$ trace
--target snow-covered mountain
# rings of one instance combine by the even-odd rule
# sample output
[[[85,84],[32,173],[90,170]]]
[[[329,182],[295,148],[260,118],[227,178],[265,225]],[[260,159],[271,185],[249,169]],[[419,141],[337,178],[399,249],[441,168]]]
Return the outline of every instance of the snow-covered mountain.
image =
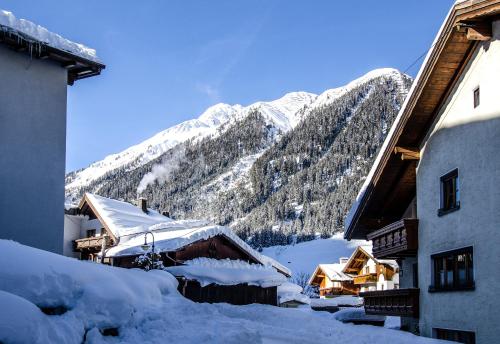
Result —
[[[393,69],[377,69],[342,87],[328,90],[319,95],[303,92],[289,93],[274,101],[254,103],[248,106],[220,104],[211,107],[197,118],[172,127],[133,147],[93,164],[87,168],[67,175],[66,203],[77,203],[84,192],[88,191],[111,198],[133,201],[139,196],[147,198],[152,208],[168,212],[175,218],[203,218],[218,224],[231,226],[240,237],[255,247],[263,247],[314,238],[319,231],[325,237],[342,230],[345,216],[405,98],[411,84],[411,78]]]
[[[68,174],[66,178],[66,194],[71,194],[76,190],[87,185],[98,178],[115,169],[127,166],[131,169],[141,166],[158,157],[178,144],[194,138],[196,139],[217,134],[218,129],[232,121],[242,120],[252,109],[258,109],[270,124],[271,123],[277,128],[285,132],[294,127],[299,121],[299,110],[309,105],[317,99],[317,95],[305,92],[293,92],[285,95],[281,98],[270,102],[258,102],[245,107],[238,104],[232,105],[221,103],[211,106],[201,114],[198,118],[186,121],[162,131],[150,138],[121,152],[107,156],[103,160],[95,162],[88,167]]]
[[[387,68],[372,71],[342,87],[328,90],[319,95],[306,92],[291,92],[274,101],[260,101],[245,107],[238,104],[232,105],[221,103],[212,106],[205,110],[198,118],[186,121],[162,131],[150,138],[119,153],[110,155],[86,168],[66,174],[66,194],[68,200],[74,197],[79,189],[85,187],[97,179],[116,169],[125,167],[128,171],[144,165],[160,156],[173,147],[190,139],[198,139],[217,134],[231,123],[243,119],[253,110],[257,110],[263,115],[267,122],[284,133],[295,127],[306,115],[316,108],[327,105],[356,86],[382,75],[400,76],[398,70]]]

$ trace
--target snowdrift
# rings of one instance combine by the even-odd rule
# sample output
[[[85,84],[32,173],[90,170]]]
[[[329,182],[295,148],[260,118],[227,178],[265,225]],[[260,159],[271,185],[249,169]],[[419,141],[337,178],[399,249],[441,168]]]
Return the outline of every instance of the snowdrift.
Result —
[[[176,290],[177,283],[172,275],[165,271],[153,271],[129,270],[80,261],[21,245],[12,241],[0,240],[0,341],[6,344],[25,343],[171,343],[183,342],[204,343],[307,343],[320,342],[384,344],[388,342],[401,343],[430,343],[435,341],[414,336],[408,333],[368,326],[353,326],[336,321],[332,315],[324,312],[314,312],[304,308],[290,309],[264,305],[233,306],[226,304],[198,304],[183,298]],[[48,315],[40,310],[48,308],[60,310],[56,315]],[[103,335],[105,329],[114,329],[117,337]]]

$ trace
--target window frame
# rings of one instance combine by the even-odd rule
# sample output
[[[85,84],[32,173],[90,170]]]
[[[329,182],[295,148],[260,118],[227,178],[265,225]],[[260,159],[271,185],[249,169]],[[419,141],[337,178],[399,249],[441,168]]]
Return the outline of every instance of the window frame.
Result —
[[[473,246],[468,246],[463,248],[455,249],[450,251],[442,252],[431,255],[431,266],[432,268],[431,281],[428,291],[431,292],[470,291],[475,290],[474,261]],[[458,257],[461,255],[466,255],[465,266],[465,283],[460,283],[459,270],[458,266],[459,262]],[[453,261],[453,265],[451,269],[448,269],[445,263],[450,257]],[[452,278],[451,285],[448,281],[449,272],[451,273]],[[441,271],[444,271],[443,280],[441,282]],[[441,268],[437,265],[442,265]],[[466,258],[470,256],[468,260]]]
[[[433,337],[437,339],[446,340],[461,340],[465,339],[467,341],[460,342],[467,344],[476,344],[476,336],[474,331],[459,330],[455,329],[439,328],[433,328]],[[455,337],[459,338],[450,338],[450,335]],[[464,336],[470,338],[463,338]]]
[[[480,106],[480,88],[478,85],[477,87],[473,89],[473,105],[474,109]]]
[[[460,181],[459,177],[458,168],[456,168],[451,171],[440,177],[440,206],[438,210],[438,216],[442,216],[451,213],[460,209]],[[456,179],[454,192],[455,204],[452,206],[445,208],[445,182],[451,179]]]

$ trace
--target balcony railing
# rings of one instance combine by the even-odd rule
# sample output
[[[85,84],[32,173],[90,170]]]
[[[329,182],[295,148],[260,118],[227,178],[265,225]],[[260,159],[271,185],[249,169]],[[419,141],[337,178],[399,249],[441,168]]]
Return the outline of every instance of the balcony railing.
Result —
[[[360,296],[364,298],[364,305],[366,314],[378,315],[401,316],[419,318],[419,288],[412,288],[410,289],[398,289],[366,292],[360,293]]]
[[[356,276],[353,278],[353,282],[355,285],[362,284],[371,283],[375,283],[377,282],[377,278],[376,273],[372,273],[374,274],[368,274],[364,275]]]
[[[101,249],[104,240],[107,247],[109,244],[109,237],[107,236],[95,236],[97,237],[93,237],[78,239],[74,241],[74,246],[75,250],[90,249]]]
[[[395,222],[367,235],[367,239],[373,241],[373,247],[372,251],[375,258],[402,258],[416,255],[418,248],[418,219],[402,219],[402,220]]]

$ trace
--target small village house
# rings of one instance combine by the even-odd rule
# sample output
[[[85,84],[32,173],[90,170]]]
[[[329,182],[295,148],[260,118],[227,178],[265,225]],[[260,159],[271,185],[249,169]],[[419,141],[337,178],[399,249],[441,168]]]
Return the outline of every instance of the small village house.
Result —
[[[93,50],[69,41],[29,21],[20,21],[9,12],[0,10],[0,177],[0,238],[14,240],[23,244],[58,253],[63,253],[63,218],[65,167],[67,85],[72,85],[75,81],[100,74],[105,65],[98,61]]]
[[[498,151],[500,144],[500,1],[495,0],[456,1],[446,18],[431,48],[356,200],[345,222],[345,238],[350,239],[367,239],[373,241],[373,256],[377,259],[398,259],[401,267],[400,289],[363,292],[366,313],[401,316],[403,328],[425,336],[467,343],[498,343],[500,332],[497,325],[500,306],[496,288],[497,278],[496,270],[500,263],[500,233],[498,223],[500,212],[500,158]]]
[[[309,279],[308,284],[318,288],[320,298],[344,295],[358,295],[359,291],[359,286],[353,284],[353,277],[343,271],[348,260],[348,258],[340,258],[339,263],[329,264],[319,264]]]
[[[368,248],[365,248],[358,246],[344,266],[343,273],[351,275],[354,286],[358,287],[360,292],[379,290],[398,289],[399,287],[399,268],[397,262],[394,260],[388,260],[376,259],[368,252]]]
[[[179,291],[186,297],[198,302],[226,302],[234,304],[262,303],[278,305],[277,287],[285,282],[291,273],[286,267],[254,250],[238,237],[227,227],[211,225],[205,221],[191,220],[173,220],[148,207],[144,198],[136,205],[87,193],[82,199],[77,209],[66,210],[65,247],[73,246],[74,253],[68,251],[68,255],[78,254],[80,259],[92,260],[120,267],[129,268],[138,267],[138,259],[144,256],[144,243],[149,251],[154,246],[157,261],[161,261],[166,270],[173,274],[179,280]]]

